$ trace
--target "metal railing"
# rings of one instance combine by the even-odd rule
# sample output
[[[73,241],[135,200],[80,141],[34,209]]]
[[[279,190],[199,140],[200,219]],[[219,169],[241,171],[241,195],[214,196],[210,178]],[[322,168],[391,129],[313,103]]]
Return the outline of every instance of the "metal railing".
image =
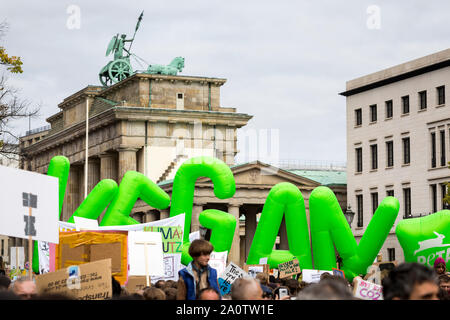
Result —
[[[345,171],[347,166],[346,162],[339,161],[310,160],[288,159],[281,159],[278,163],[278,167],[284,169],[293,170],[297,169],[298,170],[304,169],[309,170],[320,170],[341,171]]]
[[[30,134],[35,134],[41,132],[46,131],[51,129],[51,125],[47,125],[45,126],[44,126],[30,130],[27,130],[25,134],[25,136],[32,135]]]

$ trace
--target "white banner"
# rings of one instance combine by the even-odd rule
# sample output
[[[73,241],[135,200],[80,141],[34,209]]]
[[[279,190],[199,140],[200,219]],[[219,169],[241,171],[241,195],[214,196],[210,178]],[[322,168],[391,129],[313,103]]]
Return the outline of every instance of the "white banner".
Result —
[[[226,267],[228,251],[220,252],[215,252],[213,251],[210,256],[209,265],[213,268],[217,270],[217,274],[220,275],[223,273]]]

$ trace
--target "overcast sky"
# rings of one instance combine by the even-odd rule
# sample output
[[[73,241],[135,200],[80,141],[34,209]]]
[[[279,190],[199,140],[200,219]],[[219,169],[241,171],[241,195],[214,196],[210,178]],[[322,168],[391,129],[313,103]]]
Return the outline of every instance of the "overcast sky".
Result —
[[[341,162],[346,161],[345,98],[337,93],[344,91],[346,81],[448,48],[450,40],[449,0],[418,1],[366,1],[362,0],[292,1],[218,1],[214,0],[168,1],[43,1],[2,1],[0,8],[0,21],[7,20],[10,30],[1,42],[10,54],[22,57],[24,74],[10,76],[12,84],[21,89],[24,97],[37,104],[42,104],[41,117],[32,121],[31,128],[47,125],[45,119],[59,111],[57,105],[66,97],[89,85],[99,85],[98,72],[110,59],[104,55],[110,39],[117,33],[133,34],[138,15],[144,10],[144,16],[131,51],[151,64],[168,64],[176,55],[185,57],[185,67],[181,75],[216,77],[228,79],[221,89],[221,105],[253,116],[245,130],[256,130],[261,137],[266,130],[279,135],[279,159],[315,160]],[[76,12],[68,10],[74,6],[80,11],[79,29],[75,20]],[[17,125],[17,130],[23,133],[28,129],[28,121]],[[133,64],[134,69],[145,69],[138,64]],[[236,160],[247,160],[242,156]]]

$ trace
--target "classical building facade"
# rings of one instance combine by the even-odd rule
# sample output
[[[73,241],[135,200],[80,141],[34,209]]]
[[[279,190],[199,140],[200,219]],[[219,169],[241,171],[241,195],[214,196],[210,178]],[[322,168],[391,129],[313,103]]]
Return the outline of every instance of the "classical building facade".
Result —
[[[243,266],[257,225],[257,220],[270,190],[278,182],[291,182],[299,188],[304,198],[309,219],[308,201],[310,192],[319,185],[327,185],[334,190],[342,208],[346,209],[346,194],[345,179],[328,178],[322,181],[319,176],[306,171],[284,170],[259,162],[236,165],[233,160],[236,154],[236,130],[246,125],[252,116],[236,112],[236,108],[225,108],[220,105],[220,89],[226,79],[183,76],[136,74],[110,87],[89,86],[70,96],[59,104],[60,111],[47,119],[52,126],[37,139],[32,135],[21,138],[22,154],[21,165],[24,169],[46,173],[50,159],[56,155],[63,155],[69,158],[71,166],[61,220],[66,221],[80,205],[85,196],[85,181],[88,193],[102,179],[109,178],[120,182],[126,171],[134,170],[143,173],[156,183],[171,196],[174,175],[185,159],[195,156],[204,155],[217,157],[230,166],[236,181],[236,193],[232,198],[222,200],[215,197],[211,181],[206,178],[198,178],[195,189],[193,213],[190,232],[198,231],[200,227],[198,216],[204,209],[220,209],[233,215],[240,223],[236,230],[229,260]],[[158,211],[139,199],[132,211],[131,216],[138,221],[144,223],[169,217],[170,208]],[[276,248],[288,249],[286,229],[283,219]],[[85,179],[86,139],[86,126],[88,126],[88,175]],[[90,110],[87,124],[86,109]],[[321,174],[327,176],[330,172]]]
[[[361,238],[376,208],[385,196],[394,196],[400,201],[400,210],[397,219],[381,252],[384,260],[392,260],[403,261],[403,252],[395,235],[395,228],[399,220],[427,215],[444,208],[443,198],[446,192],[445,182],[450,181],[450,170],[446,167],[450,157],[450,109],[447,100],[450,83],[450,48],[430,55],[346,82],[346,91],[340,94],[346,97],[347,129],[347,193],[349,201],[356,214],[352,229],[357,239]]]

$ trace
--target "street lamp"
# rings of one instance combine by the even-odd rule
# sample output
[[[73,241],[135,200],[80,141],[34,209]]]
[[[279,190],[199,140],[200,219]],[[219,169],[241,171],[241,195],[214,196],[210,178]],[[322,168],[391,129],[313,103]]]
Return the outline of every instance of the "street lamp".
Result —
[[[352,222],[355,214],[356,213],[351,210],[351,206],[349,203],[348,206],[344,214],[345,217],[350,227],[351,227]]]

